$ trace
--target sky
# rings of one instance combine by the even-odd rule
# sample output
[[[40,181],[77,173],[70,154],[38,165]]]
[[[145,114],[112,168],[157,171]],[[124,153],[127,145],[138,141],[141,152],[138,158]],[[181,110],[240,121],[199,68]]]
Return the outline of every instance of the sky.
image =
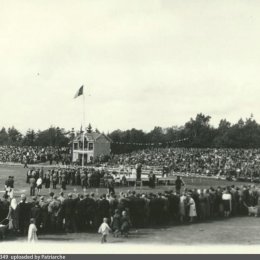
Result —
[[[0,126],[14,126],[24,133],[29,128],[42,131],[52,125],[68,129],[78,129],[83,123],[83,97],[73,98],[80,86],[84,84],[85,102],[85,124],[91,123],[93,127],[105,132],[110,132],[117,129],[124,130],[134,128],[149,131],[156,126],[168,127],[176,125],[180,126],[201,112],[212,117],[211,122],[215,127],[223,117],[234,123],[253,114],[255,119],[260,123],[260,2],[255,0],[220,0],[216,1],[200,0],[130,0],[47,0],[43,1],[27,0],[1,0],[0,8]]]

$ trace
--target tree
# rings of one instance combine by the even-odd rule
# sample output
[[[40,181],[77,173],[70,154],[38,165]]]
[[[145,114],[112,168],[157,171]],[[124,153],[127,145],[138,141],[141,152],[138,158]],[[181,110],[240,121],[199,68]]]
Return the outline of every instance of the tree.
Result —
[[[23,139],[23,144],[29,146],[31,146],[35,145],[36,138],[36,134],[34,130],[28,129],[28,130],[25,135]]]
[[[11,128],[8,128],[8,144],[13,145],[20,145],[22,140],[22,135],[17,129],[12,126]]]
[[[37,142],[36,140],[37,145],[42,146],[54,146],[63,147],[68,145],[69,141],[69,137],[66,136],[66,133],[64,129],[63,128],[55,127],[51,126],[50,128],[43,131],[39,131],[37,134]]]
[[[3,127],[0,132],[0,145],[4,145],[8,144],[8,133],[7,133],[5,128]]]
[[[87,133],[92,133],[92,127],[90,123],[89,124],[87,128]]]
[[[214,138],[215,132],[213,127],[211,127],[209,123],[211,118],[210,116],[206,116],[201,113],[196,115],[195,121],[192,117],[190,121],[185,124],[184,130],[185,136],[189,138],[190,142],[189,141],[189,146],[194,147],[211,147],[213,138]]]
[[[213,146],[216,147],[227,147],[229,142],[229,132],[231,127],[231,123],[226,120],[227,119],[222,119],[219,124],[218,128],[216,130],[216,135],[213,141]]]
[[[161,143],[165,141],[163,130],[161,127],[156,126],[150,133],[149,132],[147,137],[149,141],[149,142],[157,144],[157,146]]]

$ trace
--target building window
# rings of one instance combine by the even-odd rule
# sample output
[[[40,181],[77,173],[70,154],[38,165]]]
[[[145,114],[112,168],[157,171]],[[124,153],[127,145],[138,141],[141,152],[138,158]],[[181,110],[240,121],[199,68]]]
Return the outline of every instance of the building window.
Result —
[[[77,150],[78,148],[78,143],[74,143],[74,149]]]
[[[93,143],[89,143],[89,147],[88,145],[89,150],[93,150]]]

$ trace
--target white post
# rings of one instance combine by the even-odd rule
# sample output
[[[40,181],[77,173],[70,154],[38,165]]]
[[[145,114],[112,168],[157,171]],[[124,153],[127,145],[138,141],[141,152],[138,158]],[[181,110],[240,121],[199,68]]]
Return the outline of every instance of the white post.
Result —
[[[85,130],[85,100],[84,89],[84,85],[83,88],[83,100],[82,98],[83,102],[83,145],[82,160],[82,170],[84,167],[84,159],[85,153],[84,154],[85,150],[84,152],[85,147],[84,149]]]
[[[84,167],[84,144],[85,134],[84,136],[85,131],[84,129],[82,135],[83,133],[83,146],[82,159],[82,170]]]

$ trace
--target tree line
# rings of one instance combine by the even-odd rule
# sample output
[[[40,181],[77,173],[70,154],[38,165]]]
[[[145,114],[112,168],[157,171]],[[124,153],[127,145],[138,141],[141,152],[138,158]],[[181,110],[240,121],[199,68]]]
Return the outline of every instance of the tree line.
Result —
[[[256,121],[252,115],[244,120],[240,118],[237,123],[232,124],[225,119],[220,120],[218,127],[213,127],[210,123],[211,117],[201,113],[192,118],[182,126],[176,126],[165,128],[157,126],[149,132],[145,132],[134,128],[132,129],[123,131],[119,129],[107,134],[112,140],[111,149],[113,153],[124,153],[136,150],[149,148],[170,147],[219,148],[260,148],[260,126]],[[3,127],[0,131],[0,145],[12,145],[19,146],[23,145],[30,146],[54,146],[61,147],[68,146],[73,138],[75,133],[72,131],[67,131],[62,128],[52,126],[43,131],[39,130],[36,133],[33,129],[29,129],[24,135],[14,127],[7,128]],[[92,127],[90,123],[86,132],[93,132]],[[99,132],[96,128],[94,132]]]
[[[33,129],[28,129],[24,135],[18,130],[13,126],[7,129],[4,126],[0,131],[0,145],[15,146],[38,146],[45,147],[49,146],[62,147],[67,147],[71,138],[71,133],[66,132],[64,128],[54,127],[52,126],[45,130],[41,131],[39,129],[36,133]]]
[[[140,130],[133,129],[124,131],[116,130],[109,134],[109,136],[115,143],[112,144],[112,151],[115,153],[124,153],[133,151],[139,149],[151,148],[168,147],[204,148],[260,148],[260,125],[255,120],[252,115],[244,120],[240,118],[237,123],[232,124],[225,119],[220,120],[218,127],[213,127],[210,123],[211,116],[200,113],[194,118],[192,118],[182,126],[176,126],[165,128],[157,126],[154,129],[147,133]],[[126,143],[143,143],[143,145],[130,145]]]

